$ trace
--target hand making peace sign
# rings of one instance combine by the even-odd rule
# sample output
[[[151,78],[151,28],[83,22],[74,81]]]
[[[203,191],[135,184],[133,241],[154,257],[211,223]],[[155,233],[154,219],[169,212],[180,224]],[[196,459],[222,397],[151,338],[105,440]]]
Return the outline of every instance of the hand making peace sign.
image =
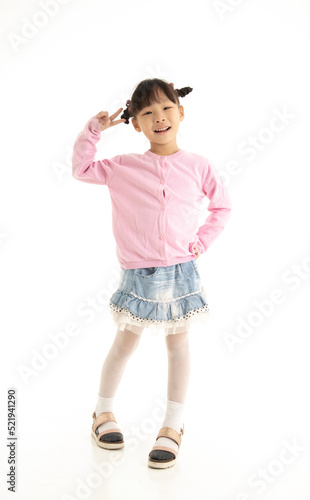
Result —
[[[126,121],[126,119],[122,119],[116,120],[114,123],[113,121],[120,113],[123,109],[121,106],[114,114],[110,116],[109,115],[108,111],[103,111],[99,112],[96,116],[97,116],[98,120],[101,130],[104,130],[112,126],[122,123]]]

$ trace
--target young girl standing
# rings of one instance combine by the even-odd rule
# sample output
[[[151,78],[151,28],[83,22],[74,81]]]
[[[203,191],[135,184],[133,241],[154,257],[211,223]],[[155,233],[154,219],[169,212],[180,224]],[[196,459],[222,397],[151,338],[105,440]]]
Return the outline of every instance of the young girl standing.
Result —
[[[84,182],[107,185],[111,196],[113,233],[116,241],[116,252],[121,268],[119,286],[110,299],[110,310],[117,329],[115,338],[103,364],[96,407],[93,416],[92,435],[99,446],[108,449],[115,449],[124,447],[124,438],[113,413],[114,398],[127,362],[137,347],[144,329],[164,329],[168,359],[168,377],[166,414],[153,447],[148,456],[148,466],[155,468],[167,468],[175,464],[184,431],[182,417],[190,373],[189,334],[190,323],[197,320],[204,322],[209,312],[206,295],[202,286],[196,259],[207,250],[216,237],[222,232],[231,212],[231,200],[216,170],[207,158],[178,148],[176,140],[180,123],[184,118],[184,109],[179,100],[194,89],[187,87],[175,90],[173,84],[161,79],[145,79],[137,85],[120,119],[116,120],[123,107],[110,116],[105,110],[90,118],[75,141],[72,159],[73,177]],[[124,154],[95,162],[96,145],[105,129],[123,123],[129,124],[129,117],[135,130],[143,133],[150,142],[150,148],[142,154]],[[210,201],[208,208],[209,214],[203,225],[199,227],[198,220],[201,201],[206,195]]]

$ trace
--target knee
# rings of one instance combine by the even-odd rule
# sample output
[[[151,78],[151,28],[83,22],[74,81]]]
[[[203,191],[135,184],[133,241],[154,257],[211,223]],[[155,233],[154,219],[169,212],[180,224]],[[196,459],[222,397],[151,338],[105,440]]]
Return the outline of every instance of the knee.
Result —
[[[119,358],[126,359],[130,357],[134,352],[137,348],[139,343],[140,337],[136,334],[129,332],[125,330],[125,331],[120,332],[116,339],[115,348],[114,354]]]
[[[189,345],[188,332],[183,332],[185,333],[180,333],[172,335],[167,335],[166,339],[166,343],[167,353],[169,357],[180,357],[184,355],[188,350],[189,349]]]

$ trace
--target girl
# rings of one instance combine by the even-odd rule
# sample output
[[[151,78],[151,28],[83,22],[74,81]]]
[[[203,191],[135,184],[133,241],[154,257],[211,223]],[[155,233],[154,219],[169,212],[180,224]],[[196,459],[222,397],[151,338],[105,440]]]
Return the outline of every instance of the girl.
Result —
[[[123,107],[111,115],[105,110],[90,118],[76,140],[72,156],[73,178],[86,182],[107,185],[111,196],[113,233],[116,241],[116,252],[121,268],[119,286],[109,301],[110,310],[117,329],[115,338],[103,364],[96,407],[93,416],[92,434],[98,446],[108,449],[115,449],[124,447],[124,438],[113,413],[114,398],[127,362],[137,347],[144,329],[164,329],[168,358],[168,380],[166,413],[154,445],[148,456],[148,466],[155,468],[166,468],[175,465],[184,429],[181,424],[190,371],[189,336],[190,322],[198,320],[203,323],[209,312],[205,290],[201,285],[200,275],[196,260],[206,250],[223,229],[230,215],[231,200],[216,170],[207,158],[178,148],[176,138],[180,123],[184,118],[184,109],[179,100],[194,89],[187,87],[175,90],[173,84],[161,79],[154,78],[141,81],[135,89],[120,119],[116,120]],[[129,124],[129,117],[135,130],[143,133],[150,142],[150,148],[142,154],[125,154],[94,162],[96,144],[106,128],[124,123]],[[201,201],[206,195],[210,201],[208,208],[210,213],[202,226],[197,225]]]

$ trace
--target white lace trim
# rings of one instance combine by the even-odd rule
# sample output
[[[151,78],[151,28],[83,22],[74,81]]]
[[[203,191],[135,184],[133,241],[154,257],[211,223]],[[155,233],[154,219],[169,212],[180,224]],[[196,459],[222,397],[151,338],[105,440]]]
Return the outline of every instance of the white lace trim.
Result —
[[[184,316],[170,320],[164,320],[144,319],[135,315],[125,308],[121,308],[115,305],[110,302],[109,305],[111,309],[112,318],[117,326],[120,330],[129,329],[135,333],[141,335],[145,327],[156,333],[160,329],[164,328],[166,335],[173,334],[183,331],[184,327],[188,327],[191,323],[198,322],[207,326],[211,312],[208,305],[201,308],[190,311]]]
[[[201,290],[195,291],[176,298],[166,300],[162,301],[155,300],[151,299],[149,299],[139,296],[132,292],[125,292],[128,293],[130,295],[132,295],[137,298],[144,301],[148,302],[161,303],[167,303],[174,302],[183,298],[189,296],[199,293],[204,293],[204,290],[202,286]]]
[[[140,318],[129,311],[128,309],[117,306],[109,302],[109,305],[111,309],[112,318],[118,328],[122,331],[129,329],[140,336],[144,328],[148,328],[152,334],[157,334],[163,328],[166,336],[170,334],[175,334],[184,330],[185,326],[189,328],[190,324],[198,322],[206,327],[209,323],[210,317],[212,313],[209,308],[208,304],[201,308],[189,311],[186,315],[172,320],[157,320]],[[206,301],[208,302],[207,294],[205,288],[201,284],[201,290],[184,295],[175,299],[164,301],[165,302],[172,302],[191,295],[199,293],[202,293]],[[141,300],[152,302],[160,302],[158,301],[144,298],[137,295],[132,292],[128,292],[132,295]]]

